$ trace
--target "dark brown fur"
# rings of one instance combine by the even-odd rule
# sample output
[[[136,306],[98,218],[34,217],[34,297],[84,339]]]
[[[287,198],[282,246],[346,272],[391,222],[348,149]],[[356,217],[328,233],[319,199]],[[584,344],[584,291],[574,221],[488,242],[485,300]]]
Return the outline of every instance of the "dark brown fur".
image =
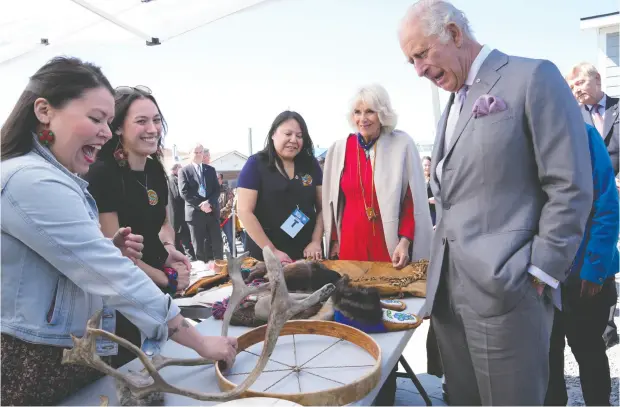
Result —
[[[335,310],[339,311],[345,316],[356,321],[372,324],[381,323],[383,314],[380,299],[379,291],[375,288],[363,288],[350,286],[350,277],[346,274],[335,284],[336,289],[332,295]]]

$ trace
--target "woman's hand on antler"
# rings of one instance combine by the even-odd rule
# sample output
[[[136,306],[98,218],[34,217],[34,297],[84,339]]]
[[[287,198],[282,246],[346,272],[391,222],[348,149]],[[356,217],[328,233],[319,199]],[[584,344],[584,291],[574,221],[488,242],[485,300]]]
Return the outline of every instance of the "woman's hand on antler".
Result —
[[[226,365],[223,370],[227,370],[231,368],[234,363],[237,352],[237,339],[233,337],[213,336],[204,336],[203,339],[201,348],[196,350],[202,358],[218,361],[223,361]]]

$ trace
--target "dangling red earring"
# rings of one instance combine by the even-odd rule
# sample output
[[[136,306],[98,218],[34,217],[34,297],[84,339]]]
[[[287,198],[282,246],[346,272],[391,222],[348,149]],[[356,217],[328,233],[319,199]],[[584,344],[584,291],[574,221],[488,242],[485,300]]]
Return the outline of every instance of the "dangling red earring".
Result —
[[[113,154],[115,159],[120,167],[125,167],[128,163],[127,159],[127,155],[123,149],[122,146],[119,145],[116,149]]]
[[[50,130],[46,129],[39,132],[38,135],[39,142],[43,145],[48,147],[52,145],[55,141],[55,137],[54,133]]]

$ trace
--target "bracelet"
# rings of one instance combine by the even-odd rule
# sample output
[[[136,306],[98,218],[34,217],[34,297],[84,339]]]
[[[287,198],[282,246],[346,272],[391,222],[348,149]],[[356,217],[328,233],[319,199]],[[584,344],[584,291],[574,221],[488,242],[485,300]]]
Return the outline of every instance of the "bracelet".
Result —
[[[166,241],[161,243],[163,243],[163,246],[169,246],[167,245],[171,246],[174,246],[174,244],[170,242]]]
[[[175,296],[178,285],[178,280],[177,282],[178,275],[177,271],[175,269],[168,267],[164,267],[163,271],[166,275],[168,279],[168,285],[164,288],[164,292],[170,294],[168,295]]]

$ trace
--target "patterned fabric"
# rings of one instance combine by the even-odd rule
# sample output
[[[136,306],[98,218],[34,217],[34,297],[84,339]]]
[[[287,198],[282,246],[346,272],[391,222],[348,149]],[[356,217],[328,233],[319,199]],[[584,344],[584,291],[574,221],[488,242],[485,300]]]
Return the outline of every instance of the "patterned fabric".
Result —
[[[9,335],[1,334],[1,385],[0,402],[4,405],[55,405],[80,389],[102,377],[103,374],[91,368],[78,365],[62,365],[61,361],[64,348],[46,345],[33,344],[18,339]],[[108,362],[104,356],[104,361]]]

